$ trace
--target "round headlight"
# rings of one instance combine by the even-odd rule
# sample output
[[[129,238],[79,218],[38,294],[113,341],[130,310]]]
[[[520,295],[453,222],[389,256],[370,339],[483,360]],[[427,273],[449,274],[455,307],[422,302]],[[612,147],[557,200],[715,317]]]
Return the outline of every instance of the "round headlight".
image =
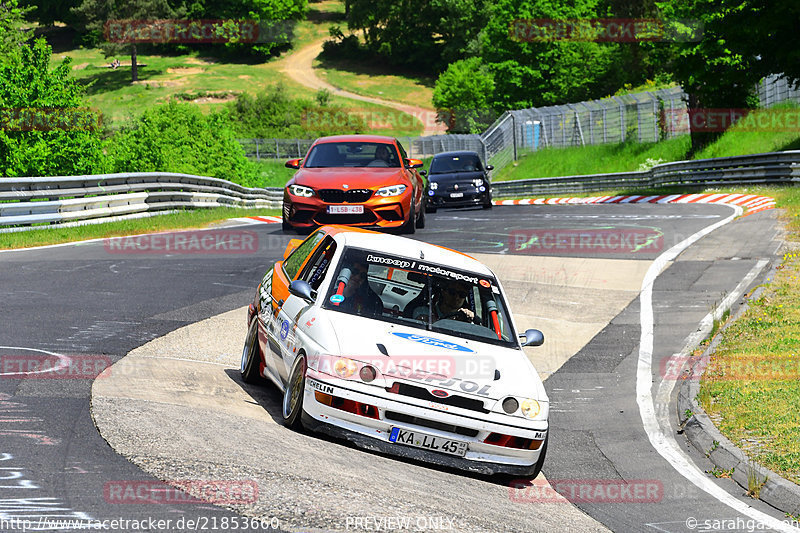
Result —
[[[535,418],[540,413],[541,409],[539,402],[533,399],[526,399],[521,403],[521,408],[523,415],[529,418]]]
[[[430,189],[433,190],[437,190],[438,188],[438,183],[436,182],[430,182]]]
[[[354,375],[357,369],[357,364],[353,361],[349,359],[343,358],[339,358],[334,364],[334,370],[336,374],[340,377],[345,379],[350,377]]]
[[[502,406],[503,410],[508,414],[512,414],[516,412],[519,407],[519,403],[516,399],[512,397],[508,397],[503,401]]]
[[[366,365],[361,368],[359,375],[363,382],[368,383],[374,381],[377,376],[377,372],[376,372],[375,368],[369,365]]]

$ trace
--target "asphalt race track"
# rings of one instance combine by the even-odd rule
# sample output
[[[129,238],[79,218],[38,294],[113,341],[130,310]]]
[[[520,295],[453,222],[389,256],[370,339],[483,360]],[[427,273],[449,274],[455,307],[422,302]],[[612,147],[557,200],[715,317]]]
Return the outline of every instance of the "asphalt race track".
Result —
[[[24,519],[46,531],[73,530],[48,520],[118,520],[116,531],[248,530],[335,531],[417,530],[438,531],[748,531],[757,519],[784,520],[783,514],[745,496],[733,481],[704,474],[712,464],[691,449],[676,427],[674,376],[664,369],[665,359],[680,352],[703,318],[750,275],[741,292],[766,279],[779,252],[780,238],[774,210],[742,217],[720,227],[653,271],[653,262],[673,246],[734,214],[730,207],[707,205],[637,205],[497,206],[491,210],[441,210],[413,237],[472,253],[495,269],[510,295],[518,323],[541,324],[547,340],[541,349],[525,349],[543,375],[551,401],[552,436],[543,475],[559,487],[574,485],[576,494],[568,500],[536,486],[514,490],[507,482],[365,452],[334,440],[287,431],[278,422],[280,396],[274,388],[246,386],[239,380],[237,353],[245,336],[243,307],[251,300],[260,277],[295,235],[284,235],[277,225],[228,226],[211,232],[235,231],[250,245],[218,252],[168,253],[162,248],[145,253],[112,240],[0,253],[0,281],[0,531],[21,530]],[[573,240],[571,246],[537,246],[545,232],[557,230],[562,236],[592,230],[596,236],[631,235],[639,249],[601,249]],[[200,493],[197,480],[218,480],[225,495],[213,506],[187,495]],[[150,502],[134,497],[138,487],[159,487],[159,478],[183,486],[185,493],[165,485]],[[33,373],[49,364],[63,365],[58,372]],[[244,523],[241,513],[262,520]],[[643,334],[651,317],[652,337]]]

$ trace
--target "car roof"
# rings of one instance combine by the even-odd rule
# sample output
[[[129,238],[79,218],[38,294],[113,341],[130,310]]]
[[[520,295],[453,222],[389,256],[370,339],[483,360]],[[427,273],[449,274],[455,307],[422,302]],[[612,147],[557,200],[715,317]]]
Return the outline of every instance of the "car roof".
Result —
[[[415,260],[423,260],[427,263],[429,262],[482,274],[494,277],[492,271],[480,262],[469,255],[448,248],[403,237],[356,228],[352,228],[340,226],[324,226],[323,230],[345,246],[352,246],[377,252],[405,257]],[[422,253],[424,258],[419,257]]]
[[[441,152],[434,155],[434,159],[441,157],[449,157],[465,155],[472,155],[480,157],[478,153],[474,151],[469,151],[463,150],[465,151],[457,151]]]
[[[334,142],[379,142],[394,144],[394,139],[393,137],[378,135],[337,135],[335,136],[319,137],[314,144]]]

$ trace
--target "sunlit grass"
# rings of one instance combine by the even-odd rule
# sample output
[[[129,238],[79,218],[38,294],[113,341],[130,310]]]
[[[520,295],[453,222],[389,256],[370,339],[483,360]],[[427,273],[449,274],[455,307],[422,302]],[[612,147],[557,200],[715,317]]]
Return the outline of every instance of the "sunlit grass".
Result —
[[[280,216],[280,211],[276,209],[255,209],[213,208],[193,210],[141,218],[72,227],[66,227],[54,225],[28,231],[8,233],[0,233],[0,249],[23,248],[126,235],[131,235],[181,229],[200,228],[210,224],[232,218],[254,216]]]

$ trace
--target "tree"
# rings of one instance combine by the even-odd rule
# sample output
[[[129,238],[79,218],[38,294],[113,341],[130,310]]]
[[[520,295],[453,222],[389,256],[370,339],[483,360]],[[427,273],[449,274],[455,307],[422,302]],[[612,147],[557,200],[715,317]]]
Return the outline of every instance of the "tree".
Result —
[[[168,0],[83,0],[79,7],[73,9],[73,13],[81,19],[87,31],[100,35],[106,31],[107,25],[113,21],[142,21],[158,19],[168,19],[182,17],[184,12],[182,8],[175,8],[170,5]],[[136,42],[122,42],[103,41],[100,46],[106,57],[127,54],[131,55],[131,82],[138,81],[137,46]]]
[[[391,64],[408,66],[427,72],[434,72],[445,68],[451,62],[463,57],[485,22],[486,0],[405,0],[401,2],[394,0],[348,0],[346,6],[348,26],[352,30],[363,30],[368,48],[387,59]]]
[[[82,0],[23,0],[23,5],[30,6],[32,10],[26,17],[29,20],[36,21],[43,26],[50,26],[57,22],[62,22],[70,25],[78,22],[72,10],[80,4]]]
[[[26,8],[19,7],[17,0],[0,0],[0,60],[19,48],[24,43],[28,41],[32,35],[32,30],[24,28],[26,27],[25,15],[34,8],[30,7]]]
[[[495,84],[493,76],[487,67],[483,65],[480,58],[475,57],[454,62],[437,79],[433,94],[433,104],[442,120],[448,125],[448,130],[452,133],[479,133],[485,130],[492,122],[495,114],[489,105],[494,91]]]
[[[99,113],[86,108],[82,102],[83,86],[71,77],[70,59],[66,58],[50,71],[51,49],[42,38],[31,45],[25,44],[4,55],[0,65],[0,170],[2,176],[44,176],[101,173],[105,166]]]
[[[756,84],[767,71],[785,66],[776,63],[772,58],[759,58],[758,49],[764,45],[743,34],[752,31],[761,38],[765,29],[757,15],[750,0],[678,0],[658,4],[667,20],[693,19],[703,24],[703,36],[699,42],[677,42],[671,45],[671,55],[666,67],[687,93],[690,117],[704,109],[753,107]],[[703,132],[691,131],[693,153],[717,138],[723,132]],[[791,69],[797,65],[784,65]],[[738,28],[746,19],[747,23]]]

